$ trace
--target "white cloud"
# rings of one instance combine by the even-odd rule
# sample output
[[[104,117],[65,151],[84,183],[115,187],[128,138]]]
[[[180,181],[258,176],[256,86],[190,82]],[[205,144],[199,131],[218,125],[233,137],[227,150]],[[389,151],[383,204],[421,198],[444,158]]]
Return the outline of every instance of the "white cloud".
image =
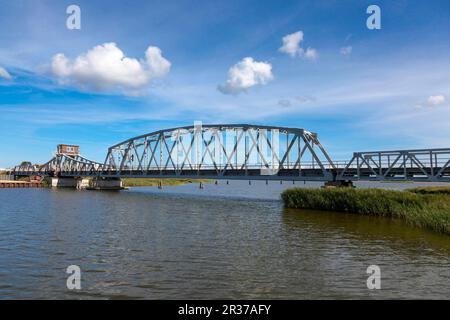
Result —
[[[93,48],[86,53],[80,55],[72,61],[63,54],[59,53],[52,58],[51,71],[58,78],[61,83],[75,84],[77,86],[87,89],[92,89],[100,91],[109,90],[118,90],[125,94],[138,94],[147,86],[148,86],[152,78],[164,76],[170,71],[171,63],[163,57],[159,48],[150,46],[146,51],[146,61],[126,57],[121,49],[114,43],[106,43]]]
[[[352,51],[352,46],[345,46],[347,47],[343,47],[340,49],[340,53],[345,56],[347,56],[351,55]]]
[[[279,49],[279,51],[287,54],[294,58],[295,57],[304,57],[310,59],[316,59],[318,55],[317,50],[309,47],[306,51],[301,47],[301,43],[304,39],[304,34],[301,30],[294,33],[287,35],[282,38],[283,45]]]
[[[437,106],[443,104],[445,101],[445,97],[442,95],[437,95],[435,96],[430,96],[427,101],[428,106]]]
[[[416,105],[416,108],[421,109],[419,108],[428,107],[433,107],[437,106],[442,105],[446,102],[445,96],[441,95],[431,95],[433,96],[429,96],[427,100],[423,102]]]
[[[162,56],[162,54],[161,50],[157,47],[149,47],[146,51],[146,57],[148,66],[151,73],[151,76],[160,77],[165,75],[170,71],[171,63],[166,59]]]
[[[292,34],[287,35],[282,38],[283,44],[283,46],[279,48],[279,51],[282,52],[289,54],[292,57],[299,56],[303,55],[304,50],[300,47],[301,40],[302,42],[304,38],[304,34],[301,30]]]
[[[308,48],[305,53],[305,57],[309,59],[315,60],[318,56],[317,50],[312,48]]]
[[[12,78],[10,74],[9,74],[7,70],[1,67],[0,68],[0,78],[5,78],[3,79],[11,80]]]
[[[219,91],[225,94],[238,94],[245,91],[249,88],[258,85],[265,85],[274,78],[272,72],[272,65],[266,62],[260,62],[256,61],[251,57],[247,57],[242,60],[230,68],[228,74],[229,78],[225,84],[218,87]]]

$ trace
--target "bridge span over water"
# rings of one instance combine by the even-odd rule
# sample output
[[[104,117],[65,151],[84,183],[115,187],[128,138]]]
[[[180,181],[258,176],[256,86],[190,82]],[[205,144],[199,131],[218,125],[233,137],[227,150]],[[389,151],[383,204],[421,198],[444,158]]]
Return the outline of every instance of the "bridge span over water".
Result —
[[[77,154],[58,152],[46,164],[17,166],[11,172],[17,176],[26,176],[37,175],[47,177],[91,177],[103,179],[134,178],[162,178],[270,180],[311,181],[350,181],[359,180],[374,181],[393,180],[450,182],[450,148],[357,152],[347,161],[333,161],[319,140],[317,134],[300,128],[294,128],[240,124],[220,124],[218,125],[198,125],[181,127],[157,131],[126,140],[109,148],[104,162],[96,162]]]

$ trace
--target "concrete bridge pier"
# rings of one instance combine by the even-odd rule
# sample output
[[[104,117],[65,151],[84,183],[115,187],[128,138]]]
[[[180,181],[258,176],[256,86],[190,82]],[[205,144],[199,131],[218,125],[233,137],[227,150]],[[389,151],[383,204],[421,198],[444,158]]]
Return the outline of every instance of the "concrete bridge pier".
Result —
[[[120,190],[124,189],[122,180],[119,178],[93,178],[89,183],[89,187],[85,189],[92,190]]]
[[[46,177],[45,179],[48,183],[50,187],[59,188],[77,188],[78,186],[78,179],[71,177]]]
[[[76,188],[76,189],[80,190],[89,188],[90,184],[90,180],[86,178],[77,178],[79,179],[75,179],[77,183]]]
[[[58,188],[72,188],[80,190],[120,190],[124,189],[122,181],[120,178],[97,178],[91,179],[80,177],[47,177],[46,180],[51,187]]]

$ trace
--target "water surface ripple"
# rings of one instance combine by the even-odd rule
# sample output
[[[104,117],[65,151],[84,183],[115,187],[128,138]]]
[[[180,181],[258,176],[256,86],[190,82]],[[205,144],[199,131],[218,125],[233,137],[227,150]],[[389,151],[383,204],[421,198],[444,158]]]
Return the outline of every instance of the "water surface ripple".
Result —
[[[142,299],[281,298],[303,299],[314,298],[420,298],[450,298],[450,238],[424,230],[409,227],[398,221],[338,213],[284,209],[279,198],[280,191],[293,185],[271,182],[268,187],[262,182],[230,182],[229,186],[222,182],[217,186],[208,183],[203,191],[195,184],[163,188],[135,188],[121,192],[108,192],[38,189],[0,189],[0,299],[58,298],[81,299],[114,299],[131,298]],[[66,267],[73,264],[80,265],[82,272],[82,290],[70,292],[66,287]],[[368,290],[366,286],[366,268],[373,264],[380,266],[382,274],[382,290]],[[390,184],[393,189],[405,186]]]

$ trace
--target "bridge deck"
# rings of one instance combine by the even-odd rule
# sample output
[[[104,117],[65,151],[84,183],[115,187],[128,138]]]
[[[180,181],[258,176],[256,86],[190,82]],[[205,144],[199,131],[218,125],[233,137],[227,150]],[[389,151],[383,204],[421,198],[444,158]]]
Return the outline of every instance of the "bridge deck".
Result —
[[[326,169],[327,173],[325,176],[320,168],[312,169],[285,169],[279,170],[275,173],[270,170],[259,169],[239,170],[228,170],[225,172],[219,172],[210,169],[192,170],[166,170],[162,171],[158,170],[150,170],[146,171],[136,170],[108,171],[79,171],[47,172],[44,175],[67,177],[92,177],[115,178],[156,178],[160,179],[169,178],[192,179],[216,179],[239,180],[275,180],[298,181],[329,181],[333,180],[368,181],[421,181],[444,182],[450,182],[450,172],[445,174],[438,178],[424,174],[419,168],[408,168],[405,176],[405,170],[402,168],[391,169],[387,175],[374,174],[373,170],[366,168],[355,168],[346,168],[343,176],[344,169]],[[18,171],[14,173],[19,176],[42,175],[42,172]],[[386,172],[389,168],[382,168],[381,172]],[[426,171],[431,172],[431,168],[425,168]]]

